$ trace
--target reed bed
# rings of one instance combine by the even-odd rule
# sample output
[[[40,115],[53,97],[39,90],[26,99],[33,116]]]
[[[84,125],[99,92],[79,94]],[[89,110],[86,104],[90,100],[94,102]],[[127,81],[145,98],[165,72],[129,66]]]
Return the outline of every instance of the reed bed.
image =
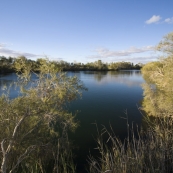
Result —
[[[158,118],[149,118],[145,119],[146,125],[147,123],[147,128],[143,129],[142,128],[136,133],[133,127],[130,130],[129,125],[127,125],[128,133],[128,137],[123,141],[116,137],[112,131],[111,133],[105,128],[103,129],[104,133],[101,134],[97,140],[98,144],[98,149],[100,154],[100,158],[89,157],[89,163],[90,167],[89,172],[92,173],[173,173],[173,117],[166,117],[162,118],[156,117]],[[103,136],[105,133],[109,136],[107,141],[103,143]]]

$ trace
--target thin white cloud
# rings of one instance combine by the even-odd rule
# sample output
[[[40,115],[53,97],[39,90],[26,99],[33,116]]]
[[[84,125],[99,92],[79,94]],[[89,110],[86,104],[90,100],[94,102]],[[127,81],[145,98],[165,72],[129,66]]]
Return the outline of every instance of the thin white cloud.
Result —
[[[6,44],[4,43],[0,43],[0,49],[6,46]]]
[[[137,63],[145,63],[153,61],[156,61],[158,58],[158,56],[154,54],[153,56],[152,52],[155,51],[155,47],[153,46],[145,46],[140,48],[134,47],[130,47],[129,49],[120,51],[112,51],[108,49],[104,48],[96,49],[95,51],[96,53],[97,54],[86,57],[88,59],[99,60],[99,59],[103,61],[104,62],[119,62],[123,61]],[[136,55],[141,53],[149,53],[150,55],[146,56],[140,55],[138,56]]]
[[[130,49],[119,51],[112,51],[108,49],[104,48],[97,49],[94,51],[98,54],[90,56],[89,58],[95,59],[98,58],[102,59],[105,58],[116,57],[129,56],[136,53],[141,53],[150,51],[154,51],[155,49],[155,47],[153,46],[145,46],[140,48],[132,47],[128,48]]]
[[[164,20],[166,23],[171,24],[173,23],[173,16],[172,18],[168,18]]]
[[[162,18],[158,15],[153,15],[151,18],[145,21],[146,24],[150,24],[159,22],[161,19]]]
[[[128,61],[131,62],[136,63],[134,64],[141,63],[146,64],[146,63],[154,61],[157,61],[159,57],[158,56],[154,56],[150,55],[152,56],[147,56],[133,57],[128,58]]]
[[[30,53],[24,52],[16,51],[6,48],[6,44],[0,43],[0,56],[5,56],[9,57],[9,56],[13,57],[24,56],[28,58],[31,58],[41,56],[39,55],[38,55]]]

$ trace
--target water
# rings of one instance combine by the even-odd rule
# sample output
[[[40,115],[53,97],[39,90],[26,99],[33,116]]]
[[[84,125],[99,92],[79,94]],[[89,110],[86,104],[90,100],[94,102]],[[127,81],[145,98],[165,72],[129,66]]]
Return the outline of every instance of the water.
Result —
[[[77,165],[78,172],[84,172],[87,158],[90,152],[95,157],[97,153],[95,149],[97,145],[95,140],[97,136],[97,132],[96,123],[99,130],[101,130],[104,126],[109,129],[111,124],[115,134],[119,136],[122,140],[126,136],[127,130],[126,126],[127,122],[124,118],[128,118],[128,121],[130,123],[138,124],[140,127],[142,116],[138,109],[140,105],[142,98],[143,91],[141,85],[144,81],[141,75],[140,71],[135,70],[131,71],[109,72],[68,72],[68,76],[76,76],[83,81],[84,85],[88,88],[88,91],[84,91],[81,99],[74,101],[70,104],[68,109],[75,114],[76,110],[80,110],[76,116],[76,118],[79,122],[79,126],[75,133],[70,134],[70,138],[73,142],[75,149],[74,151],[76,156],[75,161]],[[2,88],[3,84],[8,85],[13,81],[17,79],[14,73],[6,76],[0,76],[0,87]],[[11,93],[10,92],[11,97],[16,97],[18,94],[18,90],[14,90],[13,87]],[[0,94],[2,94],[2,90],[0,90]]]

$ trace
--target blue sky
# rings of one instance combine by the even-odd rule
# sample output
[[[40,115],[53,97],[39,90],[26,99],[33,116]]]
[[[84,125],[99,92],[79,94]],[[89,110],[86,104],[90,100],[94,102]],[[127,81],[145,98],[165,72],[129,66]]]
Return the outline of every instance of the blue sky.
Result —
[[[34,59],[47,57],[52,60],[63,60],[69,62],[80,62],[84,63],[96,61],[100,59],[104,62],[128,61],[136,63],[144,63],[156,60],[159,54],[153,49],[166,34],[173,31],[173,0],[89,0],[23,0],[0,0],[0,55],[17,57],[18,56],[23,55],[30,59]]]

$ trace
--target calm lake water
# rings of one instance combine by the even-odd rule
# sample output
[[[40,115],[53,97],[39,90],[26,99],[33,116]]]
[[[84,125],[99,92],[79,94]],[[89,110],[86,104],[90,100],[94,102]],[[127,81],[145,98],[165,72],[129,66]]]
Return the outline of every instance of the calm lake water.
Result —
[[[97,154],[96,147],[97,145],[95,140],[97,137],[97,132],[96,123],[100,131],[104,126],[110,130],[110,124],[114,131],[114,133],[122,139],[126,136],[127,132],[127,120],[123,119],[128,117],[129,124],[134,123],[140,126],[142,117],[138,109],[142,100],[143,96],[142,97],[143,91],[141,85],[144,81],[139,70],[128,70],[128,71],[112,72],[96,72],[92,71],[80,72],[68,72],[68,76],[72,76],[76,75],[79,79],[83,81],[84,85],[88,88],[88,91],[84,91],[81,99],[74,101],[69,105],[69,110],[75,114],[76,110],[79,111],[76,118],[79,122],[79,127],[74,133],[70,134],[70,138],[73,142],[75,149],[74,151],[76,156],[75,160],[78,168],[78,172],[84,172],[87,158],[89,154],[96,156]],[[9,75],[0,76],[0,88],[3,88],[4,84],[9,85],[13,81],[17,79],[14,73]],[[16,97],[18,94],[18,90],[12,90],[10,94],[11,97]],[[2,90],[0,90],[0,94],[2,94]]]

